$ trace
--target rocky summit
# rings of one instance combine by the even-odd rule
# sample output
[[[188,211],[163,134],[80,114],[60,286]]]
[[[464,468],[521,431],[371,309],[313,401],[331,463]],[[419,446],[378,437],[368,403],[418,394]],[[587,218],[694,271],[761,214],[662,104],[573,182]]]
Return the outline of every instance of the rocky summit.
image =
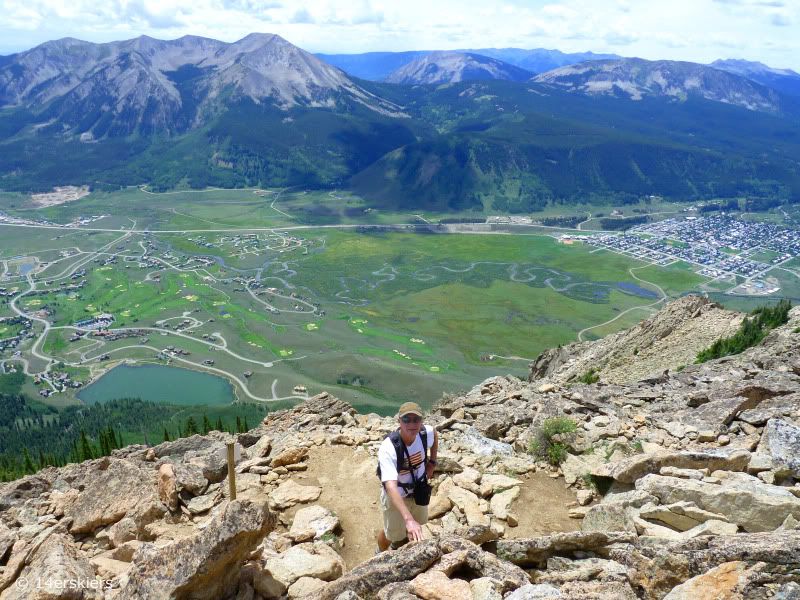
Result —
[[[129,446],[101,459],[46,470],[0,486],[0,598],[80,598],[391,599],[711,599],[800,598],[800,308],[792,309],[788,323],[771,331],[762,343],[735,356],[693,365],[696,350],[737,327],[742,318],[700,298],[686,297],[665,307],[660,313],[628,331],[600,341],[569,346],[543,355],[532,366],[530,381],[509,377],[490,378],[463,395],[443,398],[426,419],[437,428],[441,442],[425,540],[373,556],[379,486],[374,471],[378,444],[395,426],[393,418],[359,414],[349,405],[324,392],[289,410],[270,413],[257,428],[236,436],[214,432],[149,447]],[[235,442],[237,499],[230,500],[225,445]],[[596,382],[583,383],[575,376],[594,364]],[[564,500],[541,499],[555,485]],[[543,443],[559,451],[547,455]]]

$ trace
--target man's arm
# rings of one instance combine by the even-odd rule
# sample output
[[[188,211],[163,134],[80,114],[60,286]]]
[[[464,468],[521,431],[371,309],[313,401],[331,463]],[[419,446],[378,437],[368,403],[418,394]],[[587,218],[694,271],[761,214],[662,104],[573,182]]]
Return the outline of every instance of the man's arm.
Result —
[[[383,482],[385,490],[392,504],[395,508],[402,516],[406,527],[409,541],[417,541],[422,540],[422,532],[421,527],[412,516],[405,503],[399,491],[396,479]]]

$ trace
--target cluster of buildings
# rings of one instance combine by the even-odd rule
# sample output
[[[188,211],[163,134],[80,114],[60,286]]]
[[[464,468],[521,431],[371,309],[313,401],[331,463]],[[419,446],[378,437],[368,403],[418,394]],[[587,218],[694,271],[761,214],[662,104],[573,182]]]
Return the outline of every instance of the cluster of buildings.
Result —
[[[12,335],[5,338],[0,338],[0,352],[16,349],[24,339],[32,336],[32,321],[21,316],[0,318],[0,325],[9,326],[19,325],[21,327]]]
[[[743,221],[720,215],[706,217],[688,217],[676,218],[640,225],[623,234],[598,234],[585,238],[586,243],[665,266],[675,261],[685,261],[701,267],[700,274],[712,278],[728,275],[737,275],[749,278],[762,274],[771,268],[800,255],[800,231],[767,223]],[[757,259],[752,258],[758,253],[763,255]]]
[[[74,325],[75,327],[81,329],[98,331],[102,329],[107,329],[114,322],[114,318],[113,314],[103,313],[102,314],[78,321]]]

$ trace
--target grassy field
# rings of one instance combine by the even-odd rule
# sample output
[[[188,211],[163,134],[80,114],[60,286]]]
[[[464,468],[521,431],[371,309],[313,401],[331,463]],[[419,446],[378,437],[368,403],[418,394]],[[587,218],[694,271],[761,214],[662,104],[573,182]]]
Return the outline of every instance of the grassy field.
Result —
[[[17,211],[65,222],[85,214],[112,214],[113,222],[165,230],[196,227],[203,231],[148,233],[95,232],[10,228],[2,246],[2,257],[38,256],[37,291],[22,297],[17,304],[26,310],[46,310],[53,326],[41,349],[50,356],[97,375],[123,359],[165,364],[161,350],[171,345],[184,353],[173,364],[247,379],[246,388],[233,382],[239,400],[289,397],[294,387],[302,384],[310,394],[327,389],[366,410],[384,411],[410,396],[429,406],[444,392],[466,388],[502,371],[525,377],[528,362],[545,349],[575,340],[580,330],[609,322],[586,333],[586,340],[629,326],[648,314],[634,308],[651,304],[659,297],[652,281],[673,297],[697,288],[703,281],[685,263],[666,268],[648,266],[624,256],[576,244],[566,246],[544,232],[513,235],[422,234],[313,228],[289,230],[290,225],[329,220],[395,222],[401,217],[375,211],[364,216],[362,200],[335,192],[272,192],[260,197],[251,190],[192,192],[156,195],[130,188],[113,194],[93,194],[77,202],[35,212],[15,201]],[[91,337],[69,342],[73,323],[103,313],[114,314],[114,328],[137,328],[138,335],[108,342]],[[264,231],[226,230],[243,227],[274,227]],[[338,214],[324,212],[336,201]],[[105,218],[92,225],[107,226]]]

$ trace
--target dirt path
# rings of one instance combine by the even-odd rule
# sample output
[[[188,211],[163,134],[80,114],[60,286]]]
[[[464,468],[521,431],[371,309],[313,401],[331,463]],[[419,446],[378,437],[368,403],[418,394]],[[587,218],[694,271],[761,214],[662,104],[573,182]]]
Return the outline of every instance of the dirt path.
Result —
[[[375,548],[375,538],[381,523],[379,504],[380,487],[375,472],[375,459],[364,450],[345,446],[323,446],[310,449],[308,461],[309,469],[294,476],[297,482],[304,485],[320,485],[324,490],[316,503],[335,512],[341,521],[345,545],[342,550],[342,555],[349,569],[373,556]],[[567,505],[575,500],[574,493],[564,487],[563,479],[552,479],[545,473],[536,473],[524,478],[520,496],[512,506],[512,511],[518,516],[519,527],[505,529],[508,538],[520,538],[560,531],[569,531],[579,529],[580,521],[569,518]],[[298,505],[285,513],[290,523],[296,512],[305,505]]]

